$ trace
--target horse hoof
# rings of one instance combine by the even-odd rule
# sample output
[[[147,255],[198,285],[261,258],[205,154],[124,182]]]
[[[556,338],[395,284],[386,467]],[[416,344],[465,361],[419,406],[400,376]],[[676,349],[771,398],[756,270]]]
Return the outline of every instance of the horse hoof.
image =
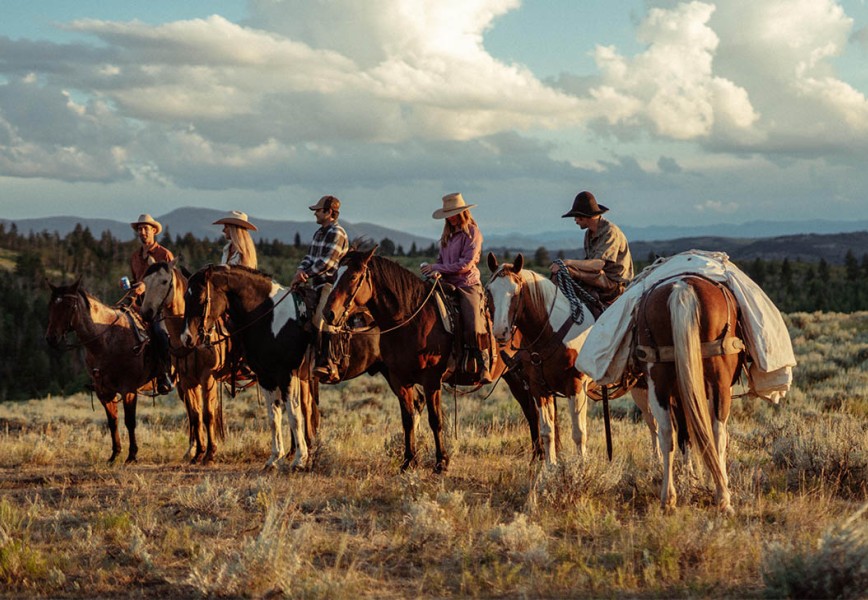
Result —
[[[130,457],[126,459],[125,464],[127,465],[136,464],[137,462],[137,458],[135,457]]]

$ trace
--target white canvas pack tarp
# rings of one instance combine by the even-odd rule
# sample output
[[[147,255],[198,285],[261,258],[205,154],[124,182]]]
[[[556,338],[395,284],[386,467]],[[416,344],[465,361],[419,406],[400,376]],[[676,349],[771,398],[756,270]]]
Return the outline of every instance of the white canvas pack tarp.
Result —
[[[660,281],[680,274],[696,274],[724,284],[733,292],[740,309],[740,322],[747,351],[752,361],[748,375],[750,393],[776,403],[787,393],[792,381],[792,369],[796,363],[789,334],[780,312],[761,288],[728,259],[725,253],[690,250],[668,258],[660,259],[640,273],[625,291],[602,315],[592,328],[577,358],[576,368],[602,385],[620,382],[629,361],[636,308],[644,293]]]

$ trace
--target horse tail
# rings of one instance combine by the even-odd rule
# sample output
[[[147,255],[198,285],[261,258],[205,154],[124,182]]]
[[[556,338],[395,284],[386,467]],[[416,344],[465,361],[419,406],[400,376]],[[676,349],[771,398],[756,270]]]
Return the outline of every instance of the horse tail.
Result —
[[[721,467],[712,428],[710,409],[705,387],[701,343],[699,332],[700,316],[700,302],[694,288],[685,281],[678,281],[673,285],[669,300],[669,308],[672,325],[676,376],[678,389],[690,439],[694,441],[699,449],[705,464],[718,486],[726,487],[725,476]]]

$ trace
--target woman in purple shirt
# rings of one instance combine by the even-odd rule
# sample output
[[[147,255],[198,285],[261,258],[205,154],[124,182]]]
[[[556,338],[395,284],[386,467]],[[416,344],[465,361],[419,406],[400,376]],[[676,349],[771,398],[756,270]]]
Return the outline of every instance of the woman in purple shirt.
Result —
[[[467,205],[459,192],[442,197],[443,207],[433,212],[433,219],[446,219],[440,241],[440,248],[437,262],[433,264],[422,264],[421,273],[427,277],[441,275],[444,281],[455,286],[460,300],[465,346],[464,370],[471,374],[476,375],[481,383],[491,383],[488,329],[485,322],[484,293],[479,270],[477,266],[481,255],[483,237],[469,209],[477,205]]]

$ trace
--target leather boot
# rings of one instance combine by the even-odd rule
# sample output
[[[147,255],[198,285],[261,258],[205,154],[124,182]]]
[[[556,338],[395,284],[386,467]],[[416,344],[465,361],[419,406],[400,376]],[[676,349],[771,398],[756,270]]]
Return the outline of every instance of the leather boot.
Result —
[[[330,353],[330,334],[322,331],[320,349],[315,366],[312,370],[312,374],[324,383],[336,383],[340,380],[337,368],[331,360]]]

